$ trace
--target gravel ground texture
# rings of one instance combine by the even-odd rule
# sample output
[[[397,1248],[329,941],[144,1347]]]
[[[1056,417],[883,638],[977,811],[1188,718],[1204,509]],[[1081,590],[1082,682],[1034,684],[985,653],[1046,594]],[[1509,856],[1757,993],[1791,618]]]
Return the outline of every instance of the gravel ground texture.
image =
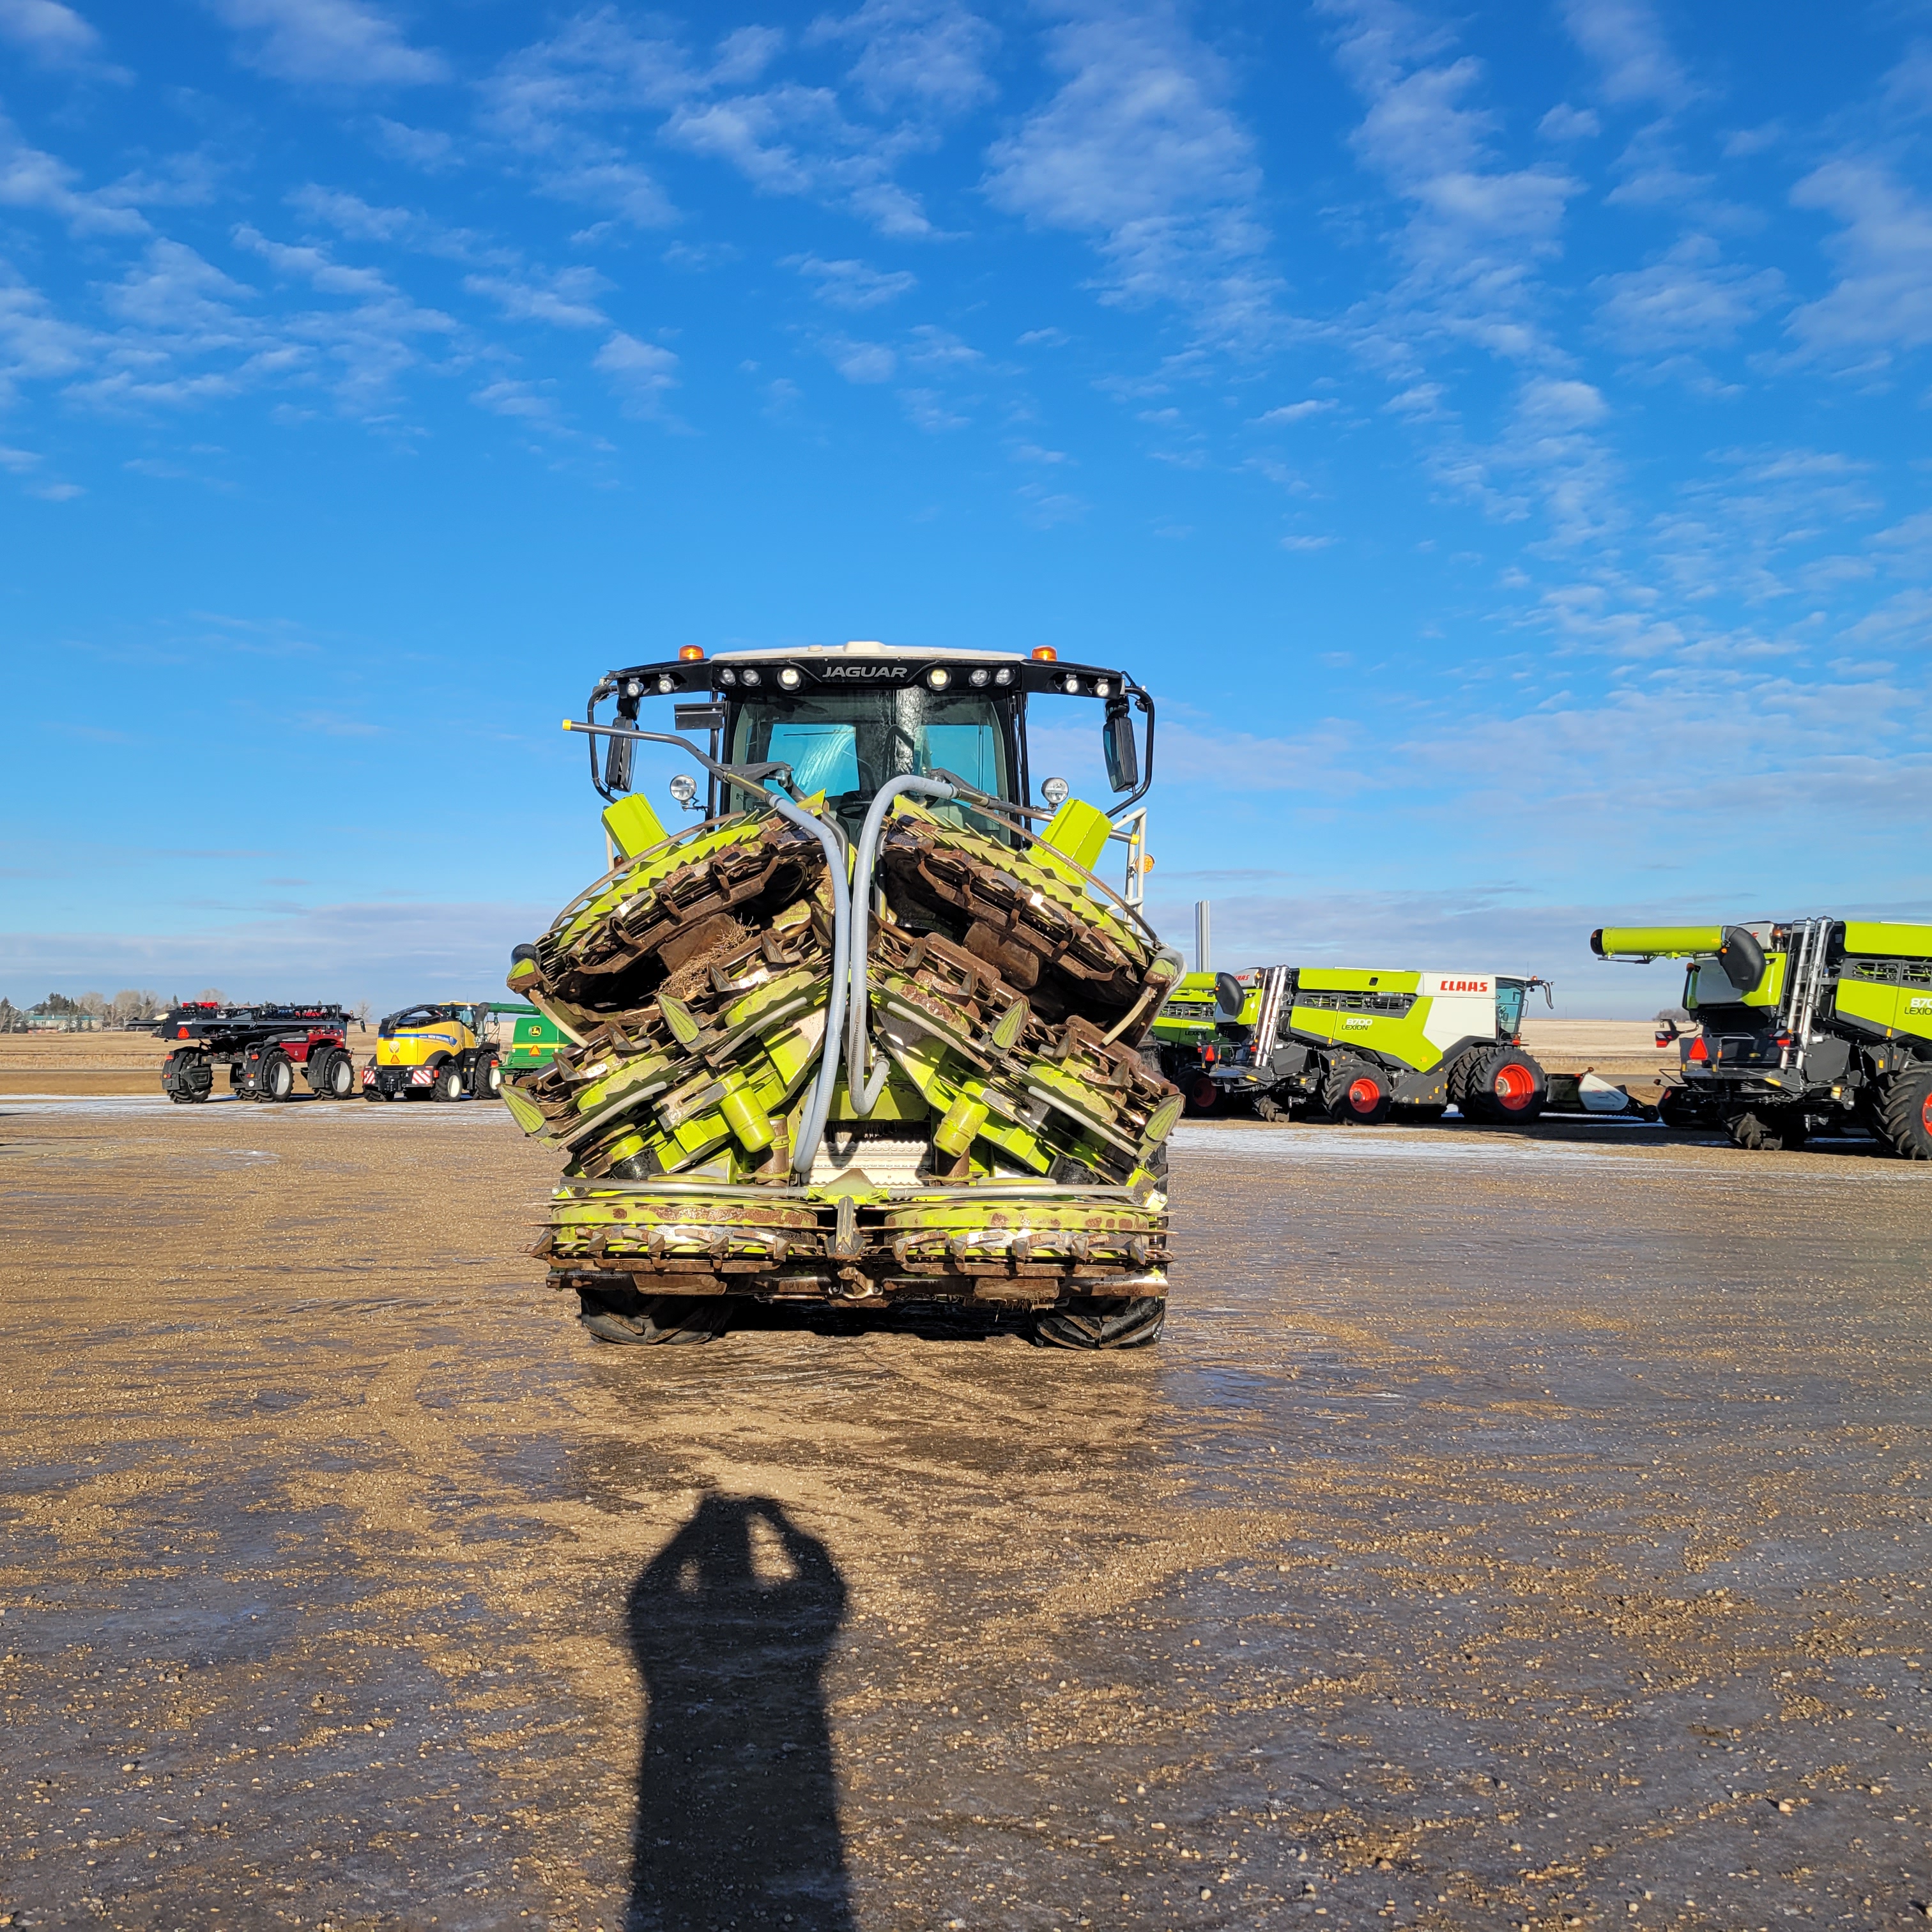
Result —
[[[586,1336],[526,1255],[555,1166],[493,1106],[168,1105],[158,1096],[1,1102],[0,1924],[146,1928],[886,1928],[1904,1926],[1932,1899],[1927,1588],[1928,1170],[1880,1157],[1862,1140],[1774,1156],[1608,1122],[1531,1129],[1183,1126],[1173,1160],[1179,1263],[1167,1336],[1150,1350],[1081,1357],[938,1320],[763,1318],[704,1348],[611,1348]]]

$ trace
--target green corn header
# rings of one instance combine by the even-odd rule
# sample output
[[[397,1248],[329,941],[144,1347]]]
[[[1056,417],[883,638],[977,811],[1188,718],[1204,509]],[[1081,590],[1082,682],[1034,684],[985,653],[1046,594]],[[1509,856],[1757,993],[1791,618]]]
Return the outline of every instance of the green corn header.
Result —
[[[1166,1296],[1166,1138],[1182,1106],[1140,1043],[1180,969],[1137,908],[1141,818],[1117,828],[1152,776],[1152,701],[1118,672],[1033,656],[848,646],[681,658],[608,675],[573,728],[588,730],[614,864],[513,960],[508,982],[561,1036],[549,1065],[512,1076],[505,1099],[525,1130],[556,1143],[566,1164],[539,1251],[595,1335],[615,1342],[707,1340],[743,1300],[844,1306],[945,1300],[1026,1320],[1037,1340],[1080,1348],[1136,1346],[1159,1334]],[[1111,817],[1046,782],[1052,812],[1033,806],[1027,763],[1027,700],[1046,693],[1099,700],[1109,780],[1129,796]],[[688,775],[670,788],[704,822],[673,835],[628,785],[638,741],[676,745],[710,776],[706,807]],[[677,697],[676,723],[710,743],[638,728],[641,700]],[[1133,854],[1125,894],[1103,886],[1094,872],[1115,838]]]
[[[1280,1119],[1298,1110],[1321,1112],[1335,1121],[1374,1124],[1393,1117],[1413,1120],[1439,1118],[1451,1103],[1468,1119],[1490,1125],[1534,1120],[1546,1106],[1549,1085],[1543,1069],[1519,1044],[1526,998],[1544,980],[1472,971],[1458,973],[1277,966],[1239,974],[1193,974],[1181,979],[1154,1024],[1164,1070],[1198,1113],[1244,1102],[1264,1118]]]
[[[1800,1146],[1814,1128],[1862,1124],[1890,1150],[1907,1159],[1932,1159],[1932,926],[1814,918],[1732,925],[1604,928],[1592,934],[1592,950],[1605,959],[1688,961],[1684,1005],[1696,1025],[1681,1042],[1682,1083],[1666,1096],[1663,1115],[1671,1124],[1720,1126],[1745,1148],[1780,1148]]]

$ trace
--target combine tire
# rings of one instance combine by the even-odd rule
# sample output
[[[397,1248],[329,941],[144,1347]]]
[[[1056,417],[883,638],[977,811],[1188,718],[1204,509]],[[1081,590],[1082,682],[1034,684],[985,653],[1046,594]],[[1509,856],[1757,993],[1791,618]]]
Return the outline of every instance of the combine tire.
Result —
[[[1880,1102],[1877,1118],[1883,1139],[1899,1157],[1916,1161],[1932,1160],[1932,1071],[1922,1070],[1897,1076],[1887,1084]]]
[[[580,1321],[596,1339],[610,1343],[650,1345],[703,1344],[722,1334],[728,1325],[731,1311],[729,1300],[724,1297],[646,1296],[628,1287],[580,1288]]]
[[[1186,1111],[1191,1115],[1215,1112],[1220,1104],[1220,1092],[1219,1084],[1209,1076],[1204,1073],[1194,1078],[1186,1088]]]
[[[355,1070],[350,1056],[340,1051],[332,1051],[320,1056],[320,1064],[311,1060],[309,1072],[310,1083],[317,1097],[333,1100],[346,1100],[352,1096],[355,1084]]]
[[[1547,1100],[1547,1079],[1540,1064],[1520,1048],[1503,1046],[1466,1054],[1458,1064],[1451,1077],[1450,1095],[1466,1119],[1484,1125],[1520,1124],[1534,1120],[1543,1112]]]
[[[494,1100],[501,1097],[502,1075],[500,1060],[493,1055],[478,1060],[473,1068],[470,1087],[471,1097],[480,1100]]]
[[[1031,1336],[1036,1346],[1082,1350],[1120,1349],[1148,1346],[1157,1340],[1163,1329],[1166,1298],[1150,1297],[1093,1302],[1082,1308],[1053,1310],[1040,1315],[1035,1322]]]
[[[1289,1121],[1292,1118],[1290,1108],[1266,1095],[1255,1101],[1254,1109],[1256,1117],[1263,1121],[1272,1124]]]
[[[256,1098],[264,1102],[284,1102],[293,1096],[296,1078],[294,1064],[286,1054],[278,1050],[263,1054],[259,1064],[255,1081]]]
[[[1666,1088],[1660,1098],[1658,1108],[1658,1118],[1664,1125],[1674,1130],[1688,1130],[1706,1125],[1703,1109],[1694,1098],[1681,1088]]]
[[[453,1102],[463,1097],[465,1090],[460,1069],[454,1061],[449,1061],[438,1068],[430,1089],[431,1100],[440,1102]]]
[[[163,1069],[162,1084],[170,1100],[178,1104],[196,1104],[208,1100],[213,1084],[213,1068],[196,1052],[177,1051],[170,1055]]]
[[[1802,1147],[1807,1136],[1803,1109],[1796,1107],[1762,1107],[1730,1117],[1724,1124],[1732,1142],[1738,1148],[1750,1151],[1795,1150]]]
[[[1322,1088],[1323,1102],[1331,1119],[1339,1124],[1377,1125],[1387,1120],[1394,1104],[1387,1079],[1379,1070],[1365,1060],[1351,1058],[1336,1061]]]

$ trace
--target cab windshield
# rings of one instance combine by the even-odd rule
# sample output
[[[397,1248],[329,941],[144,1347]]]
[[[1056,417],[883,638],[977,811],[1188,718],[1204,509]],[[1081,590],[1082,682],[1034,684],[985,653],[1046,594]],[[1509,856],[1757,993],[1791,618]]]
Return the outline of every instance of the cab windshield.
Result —
[[[843,824],[855,833],[872,798],[886,780],[901,774],[947,772],[994,797],[1018,802],[1012,700],[979,694],[934,692],[922,687],[814,692],[771,700],[741,700],[734,705],[727,756],[734,764],[783,761],[791,766],[794,788],[805,796],[823,790]],[[997,822],[950,804],[932,808],[940,816],[998,836],[1004,830]]]

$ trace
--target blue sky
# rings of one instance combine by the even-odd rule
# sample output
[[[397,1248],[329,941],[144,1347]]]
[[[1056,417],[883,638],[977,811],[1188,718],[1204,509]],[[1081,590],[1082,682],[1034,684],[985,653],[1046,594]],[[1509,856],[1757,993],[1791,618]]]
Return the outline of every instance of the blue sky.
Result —
[[[10,722],[0,988],[16,1000],[122,986],[375,1000],[478,992],[601,862],[581,746],[556,729],[602,670],[675,650],[879,637],[956,646],[1056,646],[1137,674],[1162,703],[1152,900],[1175,938],[1211,897],[1220,964],[1286,958],[1544,971],[1570,1015],[1654,1011],[1676,979],[1590,962],[1588,930],[1613,918],[1858,910],[1925,916],[1932,523],[1932,9],[1572,0],[1509,7],[1017,4],[922,0],[674,11],[343,0],[0,0],[0,602]],[[1041,722],[1052,764],[1091,769],[1086,715]]]

